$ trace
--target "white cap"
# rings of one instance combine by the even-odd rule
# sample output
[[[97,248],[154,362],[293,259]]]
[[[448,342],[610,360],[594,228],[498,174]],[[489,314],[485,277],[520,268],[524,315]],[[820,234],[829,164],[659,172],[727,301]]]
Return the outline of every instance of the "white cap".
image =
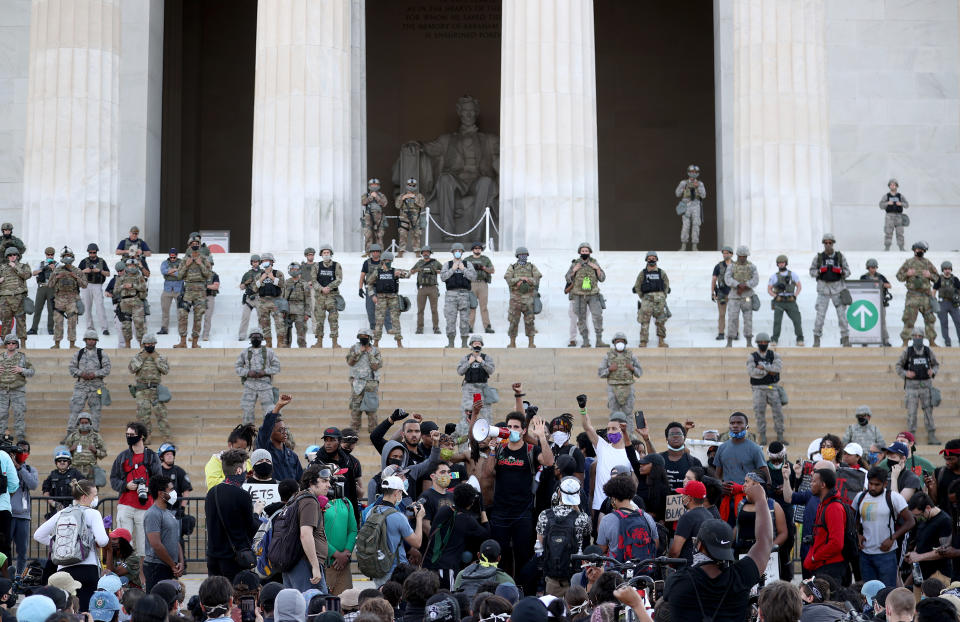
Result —
[[[391,476],[382,480],[381,485],[382,490],[403,490],[404,488],[403,480],[396,476]]]
[[[559,489],[561,503],[565,505],[574,506],[579,506],[581,500],[580,496],[581,486],[579,480],[574,477],[565,477],[561,482]]]
[[[846,454],[861,456],[863,455],[863,449],[861,445],[857,443],[851,442],[846,445],[843,450]]]

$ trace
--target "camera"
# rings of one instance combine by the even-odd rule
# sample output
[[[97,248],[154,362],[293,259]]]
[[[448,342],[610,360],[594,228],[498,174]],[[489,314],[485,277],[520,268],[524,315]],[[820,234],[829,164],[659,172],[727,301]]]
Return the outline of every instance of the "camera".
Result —
[[[145,478],[141,478],[132,479],[131,482],[137,484],[137,490],[136,490],[139,502],[142,505],[146,505],[148,498],[148,487]]]
[[[418,502],[414,502],[405,509],[405,515],[409,521],[413,522],[416,520],[416,516],[422,506],[422,504]]]
[[[2,443],[0,446],[0,451],[4,452],[12,457],[20,454],[25,451],[19,446],[11,443]]]

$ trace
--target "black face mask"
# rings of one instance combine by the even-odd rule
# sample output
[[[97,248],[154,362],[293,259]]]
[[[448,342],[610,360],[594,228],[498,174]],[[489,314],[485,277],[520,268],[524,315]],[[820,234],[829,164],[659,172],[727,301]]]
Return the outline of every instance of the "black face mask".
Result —
[[[481,346],[474,346],[473,349],[476,352],[480,352],[481,350]]]
[[[262,340],[258,338],[253,338],[252,340],[251,338],[251,343],[252,347],[257,348],[261,346]]]
[[[915,250],[915,256],[921,258],[924,256],[925,252],[926,251],[921,250],[917,250],[916,252]]]
[[[273,465],[267,461],[263,463],[259,463],[253,466],[254,473],[258,478],[263,479],[268,479],[271,477],[273,470]]]
[[[153,353],[155,350],[155,345],[146,345],[145,347],[144,345],[144,350],[148,353]]]
[[[386,462],[388,466],[389,465],[393,465],[400,466],[402,465],[402,459],[388,458]]]
[[[200,245],[192,245],[191,248],[194,251],[199,251],[200,247]]]
[[[647,261],[647,265],[650,266],[655,266],[657,263],[657,261]]]
[[[590,254],[580,254],[580,258],[585,261],[590,259]]]
[[[369,338],[365,337],[360,337],[359,340],[360,344],[364,346],[369,345],[370,341]]]
[[[137,444],[141,439],[141,435],[126,435],[126,439],[128,446],[133,446]]]
[[[868,417],[864,416],[857,416],[856,418],[859,424],[859,425],[863,426],[867,425],[868,421]]]
[[[758,350],[761,352],[766,352],[769,346],[769,344],[763,343],[759,343],[758,345],[757,343]]]

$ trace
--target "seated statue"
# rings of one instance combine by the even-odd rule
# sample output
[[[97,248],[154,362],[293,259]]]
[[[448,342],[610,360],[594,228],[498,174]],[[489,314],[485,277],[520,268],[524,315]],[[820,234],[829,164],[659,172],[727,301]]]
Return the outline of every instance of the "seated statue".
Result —
[[[458,100],[456,107],[461,124],[456,132],[442,135],[433,141],[425,143],[414,141],[405,143],[393,168],[394,187],[401,188],[403,180],[414,177],[420,181],[420,191],[425,195],[433,217],[444,230],[455,233],[467,232],[482,217],[485,207],[489,206],[495,217],[498,210],[499,140],[497,135],[480,132],[476,123],[479,112],[479,101],[470,96],[464,96]]]

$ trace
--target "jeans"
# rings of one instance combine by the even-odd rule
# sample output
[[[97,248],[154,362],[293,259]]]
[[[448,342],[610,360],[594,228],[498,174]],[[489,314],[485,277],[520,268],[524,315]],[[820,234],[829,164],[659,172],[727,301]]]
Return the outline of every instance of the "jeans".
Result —
[[[863,581],[867,581],[876,579],[882,581],[886,587],[896,587],[896,579],[898,565],[896,549],[889,552],[877,554],[867,554],[863,552],[860,553],[860,565]]]
[[[124,504],[118,504],[117,509],[117,527],[128,529],[133,537],[133,545],[136,553],[142,557],[144,555],[145,543],[144,518],[147,509],[140,509]]]
[[[152,563],[144,562],[142,566],[143,575],[145,580],[144,591],[149,593],[155,584],[163,580],[174,579],[173,571],[165,564]]]
[[[11,522],[10,537],[16,552],[16,572],[18,575],[22,573],[25,567],[29,550],[29,540],[32,533],[31,526],[31,520],[28,518],[18,518],[14,517]]]
[[[496,515],[490,517],[490,525],[491,537],[500,544],[502,555],[500,567],[515,577],[526,561],[533,557],[534,525],[531,513],[526,512],[519,517],[503,517]]]
[[[310,589],[318,589],[323,593],[327,593],[327,587],[325,578],[316,584],[310,582],[312,575],[311,567],[305,556],[290,570],[282,573],[282,580],[285,588],[289,588],[296,589],[301,592],[305,592]],[[321,574],[323,574],[323,568],[321,564]]]

